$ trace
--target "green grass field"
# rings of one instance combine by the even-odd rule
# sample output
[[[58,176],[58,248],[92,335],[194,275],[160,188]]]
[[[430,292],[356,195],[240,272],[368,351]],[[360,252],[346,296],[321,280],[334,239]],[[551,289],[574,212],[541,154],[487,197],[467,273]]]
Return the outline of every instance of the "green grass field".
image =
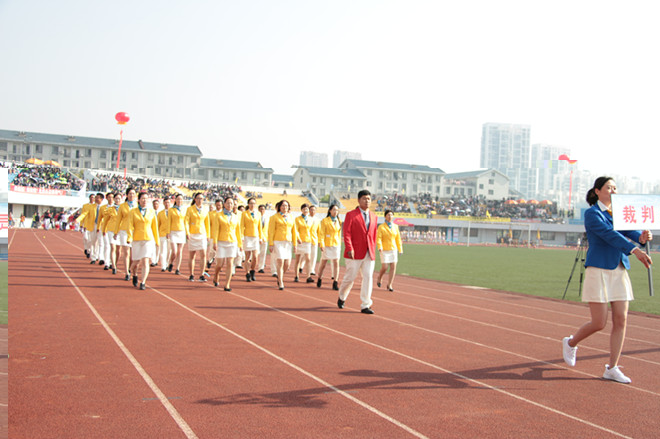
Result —
[[[0,324],[5,325],[8,323],[8,261],[0,261]]]
[[[512,248],[502,247],[421,245],[417,244],[405,244],[404,254],[399,257],[397,273],[428,279],[438,280],[561,299],[577,254],[577,250]],[[631,257],[631,270],[629,271],[636,299],[629,305],[631,310],[656,314],[660,314],[660,291],[653,297],[649,296],[647,271],[635,257]],[[578,294],[580,271],[578,263],[566,296],[567,300],[580,301]],[[659,264],[653,272],[654,285],[660,288]],[[660,255],[654,253],[656,263],[660,262]],[[376,267],[377,272],[381,266],[378,260]]]

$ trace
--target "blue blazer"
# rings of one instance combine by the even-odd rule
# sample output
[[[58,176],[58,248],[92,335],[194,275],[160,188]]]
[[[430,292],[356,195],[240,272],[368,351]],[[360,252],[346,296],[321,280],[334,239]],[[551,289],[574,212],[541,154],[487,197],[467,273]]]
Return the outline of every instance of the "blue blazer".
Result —
[[[636,246],[631,240],[638,244],[641,233],[638,231],[615,231],[613,228],[613,220],[609,212],[601,210],[597,203],[584,212],[584,222],[589,246],[584,267],[592,266],[605,269],[615,269],[621,262],[627,270],[631,267],[628,256]]]

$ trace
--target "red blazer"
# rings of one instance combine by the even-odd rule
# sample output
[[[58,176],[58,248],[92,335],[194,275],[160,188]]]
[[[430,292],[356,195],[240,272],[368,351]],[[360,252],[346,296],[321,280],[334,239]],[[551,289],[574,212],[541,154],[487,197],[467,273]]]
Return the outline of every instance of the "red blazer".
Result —
[[[364,259],[368,251],[370,258],[375,261],[376,244],[377,228],[378,227],[376,214],[370,211],[369,212],[370,223],[368,232],[366,229],[366,224],[361,211],[358,206],[355,210],[347,212],[343,226],[343,232],[345,248],[344,259],[351,259],[350,251],[353,251],[356,260]]]

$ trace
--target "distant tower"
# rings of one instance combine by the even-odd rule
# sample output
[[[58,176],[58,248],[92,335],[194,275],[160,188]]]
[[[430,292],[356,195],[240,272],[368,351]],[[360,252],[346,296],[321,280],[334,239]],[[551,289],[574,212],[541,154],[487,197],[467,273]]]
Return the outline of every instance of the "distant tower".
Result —
[[[300,154],[300,158],[299,165],[303,167],[328,167],[328,155],[324,153],[320,153],[309,151],[302,151]]]
[[[338,168],[344,160],[348,159],[357,160],[362,160],[361,154],[357,152],[352,152],[335,150],[333,154],[333,168]]]
[[[480,168],[495,168],[509,177],[511,187],[528,197],[536,192],[535,189],[536,183],[535,179],[536,173],[532,166],[531,159],[530,136],[531,127],[529,125],[511,124],[485,123],[482,129]]]

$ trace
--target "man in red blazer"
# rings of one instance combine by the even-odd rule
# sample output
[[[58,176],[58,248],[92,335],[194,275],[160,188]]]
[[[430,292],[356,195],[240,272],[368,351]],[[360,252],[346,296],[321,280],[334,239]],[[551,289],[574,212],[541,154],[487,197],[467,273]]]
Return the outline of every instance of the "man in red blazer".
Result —
[[[338,307],[343,308],[348,295],[358,274],[362,273],[362,284],[360,296],[361,300],[361,312],[367,314],[375,314],[371,308],[372,302],[371,298],[375,263],[377,225],[377,216],[369,210],[371,202],[371,193],[367,190],[363,190],[358,193],[359,206],[354,210],[346,214],[343,226],[343,232],[345,248],[344,256],[346,265],[346,271],[339,290]]]

